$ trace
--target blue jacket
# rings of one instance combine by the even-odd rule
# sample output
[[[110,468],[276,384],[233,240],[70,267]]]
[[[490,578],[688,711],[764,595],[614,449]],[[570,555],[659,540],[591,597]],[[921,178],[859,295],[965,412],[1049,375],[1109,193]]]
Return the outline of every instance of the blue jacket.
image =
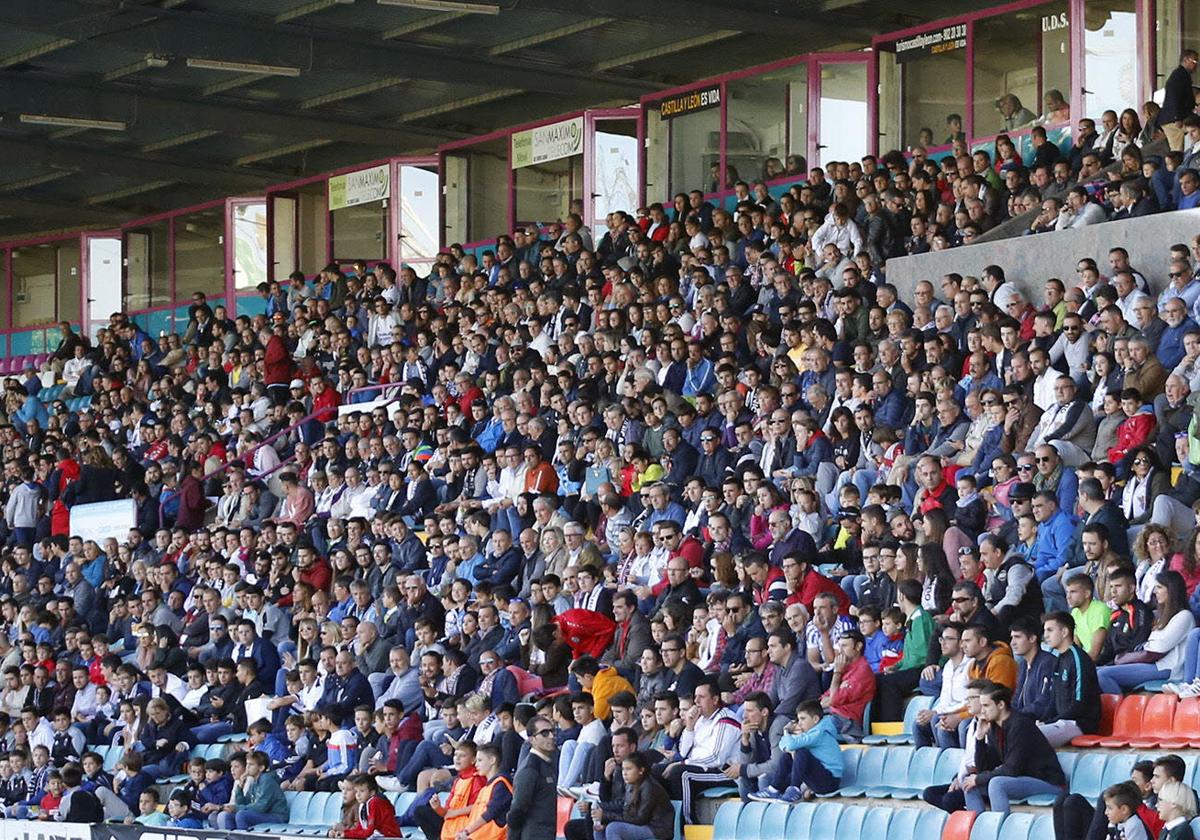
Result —
[[[1002,445],[1004,426],[1000,423],[985,431],[972,465],[972,472],[975,476],[980,487],[991,483],[989,472],[993,460],[1003,454]]]
[[[1039,582],[1045,580],[1057,572],[1060,567],[1064,565],[1073,539],[1075,529],[1071,519],[1061,508],[1046,522],[1039,524],[1033,552],[1035,560],[1035,571]]]
[[[1040,722],[1045,722],[1053,717],[1055,706],[1053,683],[1058,656],[1043,649],[1039,649],[1032,665],[1028,664],[1024,657],[1017,657],[1018,671],[1017,683],[1013,698],[1013,709],[1030,715]]]
[[[840,780],[844,766],[841,748],[838,740],[836,728],[830,715],[825,714],[816,726],[806,732],[800,733],[785,733],[780,740],[780,746],[784,751],[791,752],[804,748],[826,768],[832,776]]]
[[[893,388],[884,398],[877,403],[875,407],[874,418],[877,425],[884,426],[897,431],[903,428],[905,416],[907,412],[907,400],[903,394]]]
[[[833,453],[832,446],[828,438],[818,431],[810,439],[805,448],[796,452],[793,463],[794,476],[815,476],[821,463],[833,462]]]
[[[1171,371],[1184,357],[1183,335],[1190,330],[1200,330],[1200,326],[1190,317],[1186,317],[1180,325],[1175,327],[1168,326],[1163,331],[1156,354],[1160,362],[1166,370]],[[1195,194],[1200,197],[1200,191]]]

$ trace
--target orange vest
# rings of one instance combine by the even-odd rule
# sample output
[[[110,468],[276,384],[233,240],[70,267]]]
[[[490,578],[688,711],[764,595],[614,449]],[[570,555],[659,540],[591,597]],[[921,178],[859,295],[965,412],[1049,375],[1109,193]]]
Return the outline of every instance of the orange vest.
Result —
[[[482,818],[489,804],[493,788],[500,784],[508,788],[511,795],[512,785],[504,775],[499,775],[486,784],[480,791],[473,805],[468,821],[475,821]],[[494,821],[488,821],[470,835],[471,840],[507,840],[507,828],[499,825]]]
[[[454,809],[468,808],[474,804],[471,799],[471,792],[474,788],[473,777],[467,779],[459,778],[455,779],[445,806],[447,811]],[[458,831],[467,825],[472,817],[472,813],[465,813],[457,816],[445,818],[441,834],[441,840],[453,840]]]

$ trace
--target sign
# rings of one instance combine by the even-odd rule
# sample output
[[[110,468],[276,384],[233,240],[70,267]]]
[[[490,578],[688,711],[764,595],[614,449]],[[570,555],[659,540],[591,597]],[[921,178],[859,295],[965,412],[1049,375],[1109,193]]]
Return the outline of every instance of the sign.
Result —
[[[92,826],[80,823],[72,823],[57,821],[17,820],[4,820],[0,825],[0,839],[5,840],[93,840]]]
[[[84,540],[92,540],[101,545],[107,537],[114,537],[120,542],[126,538],[130,529],[136,525],[136,503],[131,499],[76,505],[70,508],[70,534],[79,536]]]
[[[1041,18],[1042,32],[1049,32],[1061,29],[1066,29],[1069,25],[1067,12],[1062,12],[1057,14],[1043,15]]]
[[[908,38],[898,39],[895,43],[896,60],[900,63],[919,59],[927,56],[936,55],[961,49],[965,49],[967,40],[967,24],[956,24],[931,32],[925,33]]]
[[[659,104],[660,119],[668,120],[681,116],[718,107],[721,103],[721,86],[717,84],[675,95],[664,99]]]
[[[330,211],[390,198],[390,167],[386,164],[371,168],[332,177],[328,180],[328,203]]]
[[[582,153],[583,143],[583,116],[578,117],[514,133],[511,137],[511,150],[512,168],[517,169],[572,156]]]

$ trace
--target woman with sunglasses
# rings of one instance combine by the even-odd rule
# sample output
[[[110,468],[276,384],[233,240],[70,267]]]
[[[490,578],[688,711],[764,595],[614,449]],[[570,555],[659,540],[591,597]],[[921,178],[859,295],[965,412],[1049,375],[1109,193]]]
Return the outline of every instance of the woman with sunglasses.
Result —
[[[1128,538],[1132,542],[1144,526],[1150,521],[1154,498],[1168,492],[1171,486],[1168,472],[1164,468],[1156,452],[1150,446],[1139,446],[1131,452],[1129,457],[1130,473],[1121,492],[1120,505],[1129,524]]]

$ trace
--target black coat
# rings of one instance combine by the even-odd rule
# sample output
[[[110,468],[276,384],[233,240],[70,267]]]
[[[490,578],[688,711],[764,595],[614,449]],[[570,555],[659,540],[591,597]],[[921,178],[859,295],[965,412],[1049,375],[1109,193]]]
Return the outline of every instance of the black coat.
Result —
[[[508,815],[508,840],[555,840],[557,833],[556,827],[557,813],[557,765],[552,761],[548,761],[536,752],[531,751],[515,777],[512,803]]]
[[[984,741],[978,742],[976,747],[977,785],[984,791],[992,778],[999,777],[1030,776],[1046,781],[1053,785],[1065,786],[1066,781],[1055,751],[1038,728],[1034,718],[1023,713],[1015,712],[998,728],[994,725]]]

